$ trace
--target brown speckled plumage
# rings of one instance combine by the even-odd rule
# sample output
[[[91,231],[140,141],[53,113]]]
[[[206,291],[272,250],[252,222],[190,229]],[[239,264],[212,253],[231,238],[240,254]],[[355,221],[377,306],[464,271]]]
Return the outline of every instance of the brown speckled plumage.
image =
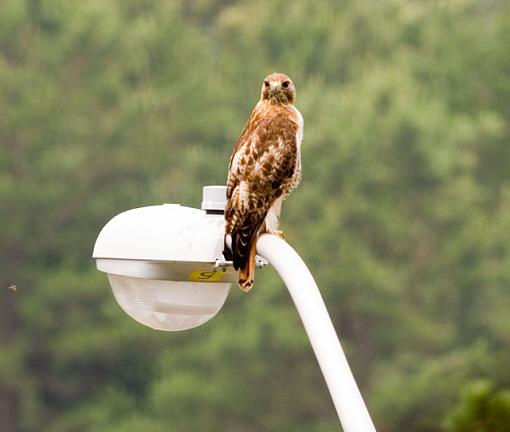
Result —
[[[277,230],[281,202],[299,184],[301,177],[300,144],[302,137],[303,122],[301,115],[294,106],[295,90],[292,81],[284,74],[275,73],[267,76],[262,85],[261,98],[253,110],[233,150],[230,161],[227,188],[227,199],[225,215],[226,223],[225,234],[231,237],[231,248],[234,267],[239,270],[239,284],[243,290],[247,291],[252,288],[254,273],[256,240],[261,231],[276,234]],[[275,213],[268,216],[269,211]]]

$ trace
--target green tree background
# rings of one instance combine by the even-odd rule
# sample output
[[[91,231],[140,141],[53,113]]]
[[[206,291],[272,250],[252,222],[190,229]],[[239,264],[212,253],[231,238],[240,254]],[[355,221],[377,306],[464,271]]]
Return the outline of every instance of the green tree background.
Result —
[[[504,0],[386,1],[130,0],[5,0],[0,3],[0,428],[1,432],[275,431],[328,432],[340,429],[335,412],[302,326],[282,284],[271,269],[258,271],[255,289],[246,295],[234,287],[221,314],[205,326],[183,333],[156,332],[135,323],[116,306],[105,276],[96,270],[90,256],[98,231],[113,215],[133,207],[172,201],[198,207],[203,184],[224,184],[230,150],[258,96],[261,79],[272,70],[289,73],[298,88],[297,104],[305,119],[303,183],[284,206],[283,225],[287,238],[307,261],[316,277],[379,431],[510,432],[510,82],[510,4]]]

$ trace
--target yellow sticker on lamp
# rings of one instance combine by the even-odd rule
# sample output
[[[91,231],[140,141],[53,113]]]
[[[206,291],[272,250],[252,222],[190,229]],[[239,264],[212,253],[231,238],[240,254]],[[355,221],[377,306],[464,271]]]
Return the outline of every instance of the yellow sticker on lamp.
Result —
[[[218,281],[223,277],[224,273],[225,272],[216,272],[208,270],[198,270],[194,271],[188,275],[188,280],[202,282],[213,282]]]

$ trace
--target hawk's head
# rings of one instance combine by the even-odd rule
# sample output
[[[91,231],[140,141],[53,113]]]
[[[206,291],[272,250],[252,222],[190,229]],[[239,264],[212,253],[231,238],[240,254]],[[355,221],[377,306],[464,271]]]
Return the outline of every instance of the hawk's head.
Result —
[[[294,103],[296,94],[294,85],[291,79],[283,73],[273,73],[265,77],[262,87],[261,94],[261,99],[285,104]]]

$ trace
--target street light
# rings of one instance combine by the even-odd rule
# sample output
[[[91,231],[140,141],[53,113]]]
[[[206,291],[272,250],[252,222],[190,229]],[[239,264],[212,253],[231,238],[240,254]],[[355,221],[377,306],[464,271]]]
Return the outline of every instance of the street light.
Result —
[[[145,207],[129,210],[116,216],[106,224],[98,236],[93,253],[97,268],[107,274],[116,300],[122,309],[135,320],[154,329],[172,331],[189,329],[205,323],[221,309],[227,297],[231,283],[237,281],[237,272],[225,264],[222,256],[223,244],[225,190],[224,186],[209,186],[204,188],[202,210],[171,204]]]
[[[201,325],[216,315],[225,302],[231,283],[236,282],[238,276],[231,263],[225,261],[223,255],[225,186],[205,186],[201,210],[181,206],[177,204],[166,204],[135,209],[120,214],[107,223],[99,235],[94,248],[93,257],[99,270],[107,273],[115,298],[123,310],[140,323],[159,330],[185,330]],[[303,261],[290,245],[276,236],[265,234],[259,237],[257,244],[258,265],[265,261],[272,265],[283,279],[300,315],[323,374],[345,432],[376,432],[351,371],[320,293],[313,277]]]

